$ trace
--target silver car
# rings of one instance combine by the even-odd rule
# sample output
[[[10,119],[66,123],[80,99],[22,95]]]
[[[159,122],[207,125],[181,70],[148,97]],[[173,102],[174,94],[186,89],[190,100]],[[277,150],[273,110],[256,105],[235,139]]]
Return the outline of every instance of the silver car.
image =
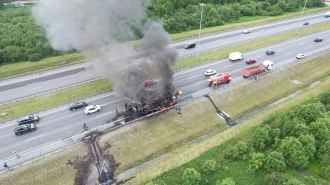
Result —
[[[210,70],[206,70],[205,74],[206,76],[210,76],[216,74],[216,71],[214,70],[208,69]]]

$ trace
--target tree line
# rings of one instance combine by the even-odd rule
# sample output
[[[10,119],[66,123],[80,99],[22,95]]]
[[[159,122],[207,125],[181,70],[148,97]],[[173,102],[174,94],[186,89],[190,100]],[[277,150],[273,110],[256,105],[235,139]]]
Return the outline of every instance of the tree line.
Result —
[[[28,8],[20,8],[16,9],[1,11],[0,18],[0,62],[3,63],[9,62],[30,61],[37,61],[45,57],[50,56],[54,56],[59,55],[59,52],[54,50],[51,46],[46,37],[45,31],[40,27],[35,24],[33,19],[31,15],[31,10]]]
[[[36,25],[32,17],[30,8],[20,8],[1,11],[0,18],[0,63],[16,62],[23,61],[37,61],[49,56],[56,56],[62,53],[53,49],[52,48],[46,37],[45,30]],[[290,12],[295,11],[304,4],[304,0],[215,0],[204,0],[205,5],[203,12],[203,27],[208,27],[219,26],[231,21],[237,20],[242,16],[269,15],[272,16],[280,15],[284,12]],[[201,8],[199,4],[199,0],[153,0],[151,5],[147,11],[147,17],[141,22],[146,23],[141,25],[133,23],[128,23],[137,36],[137,38],[142,38],[145,26],[151,20],[155,20],[163,22],[164,28],[171,33],[176,33],[199,28]],[[306,7],[320,7],[325,4],[320,0],[309,0]],[[11,0],[0,0],[0,7],[3,3],[13,1]]]

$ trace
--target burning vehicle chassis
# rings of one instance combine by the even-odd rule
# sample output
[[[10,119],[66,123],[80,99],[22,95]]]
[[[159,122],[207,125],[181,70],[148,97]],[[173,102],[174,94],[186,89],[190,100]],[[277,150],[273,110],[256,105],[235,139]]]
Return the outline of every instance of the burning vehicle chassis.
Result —
[[[144,116],[158,111],[163,110],[176,104],[179,97],[182,92],[183,91],[177,90],[176,90],[172,93],[168,93],[167,95],[159,96],[155,96],[150,100],[148,100],[141,98],[141,101],[138,102],[134,101],[127,103],[125,103],[125,111],[124,111],[126,115],[130,115],[136,112],[141,116]]]

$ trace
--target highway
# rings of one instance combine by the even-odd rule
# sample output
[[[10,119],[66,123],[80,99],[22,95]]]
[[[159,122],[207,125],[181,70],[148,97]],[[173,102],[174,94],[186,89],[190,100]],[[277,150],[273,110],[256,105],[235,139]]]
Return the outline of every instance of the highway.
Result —
[[[95,128],[100,126],[107,120],[115,116],[115,110],[117,107],[121,113],[123,111],[125,101],[123,98],[117,97],[112,93],[108,93],[101,96],[90,98],[86,101],[90,104],[98,104],[102,106],[102,111],[86,116],[82,109],[71,111],[68,110],[68,105],[59,107],[52,110],[43,112],[39,114],[41,119],[37,124],[38,130],[16,137],[13,131],[17,124],[15,120],[0,125],[0,160],[12,156],[12,152],[16,151],[20,153],[27,151],[32,148],[66,138],[83,132],[83,123],[86,123],[89,128]],[[233,78],[232,83],[220,85],[223,87],[227,87],[236,82],[244,80],[242,73],[243,69],[249,65],[245,64],[245,59],[256,59],[258,63],[267,60],[271,60],[274,64],[274,68],[278,68],[286,64],[296,60],[295,57],[299,52],[308,55],[330,48],[330,30],[282,43],[269,47],[269,49],[273,49],[276,53],[268,57],[265,52],[268,48],[261,49],[250,52],[244,54],[244,60],[232,62],[227,59],[221,60],[193,68],[175,73],[174,80],[174,85],[183,92],[178,102],[186,101],[195,97],[199,97],[214,90],[208,86],[207,79],[204,75],[205,70],[210,69],[215,69],[218,73],[223,72],[230,72]],[[313,41],[316,36],[322,36],[324,41],[317,43]]]
[[[86,63],[87,66],[77,65],[78,68],[70,67],[66,70],[64,69],[54,70],[51,74],[47,73],[40,75],[32,75],[10,80],[0,81],[0,103],[6,102],[28,96],[44,92],[89,80],[101,77],[100,73],[92,69],[93,68],[90,63]],[[178,48],[179,56],[181,57],[201,51],[208,50],[214,48],[255,38],[295,28],[297,25],[297,19],[290,20],[284,21],[277,23],[273,23],[265,25],[247,28],[253,30],[248,34],[241,33],[244,29],[217,34],[203,37],[201,40],[200,48],[188,49],[190,50],[183,49],[184,43],[193,42],[197,42],[197,40],[193,39],[189,41],[179,42],[171,44],[171,47],[175,47]],[[303,17],[299,25],[302,26],[303,22],[308,21],[312,27],[312,25],[320,22],[329,21],[329,19],[324,18],[322,13],[317,15]],[[143,56],[139,51],[139,54],[128,57],[135,58]]]

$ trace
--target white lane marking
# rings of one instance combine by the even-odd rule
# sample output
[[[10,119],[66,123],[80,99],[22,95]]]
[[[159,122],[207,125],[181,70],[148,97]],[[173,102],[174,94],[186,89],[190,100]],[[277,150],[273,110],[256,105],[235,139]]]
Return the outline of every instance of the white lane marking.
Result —
[[[93,74],[87,74],[82,76],[80,77],[84,77],[92,75]]]
[[[18,124],[16,123],[15,123],[2,127],[0,127],[0,129],[1,129],[14,125]]]
[[[233,64],[225,66],[222,68],[226,68],[233,65]]]
[[[289,53],[285,53],[288,54],[293,53],[291,52],[287,52]]]
[[[314,45],[311,45],[307,47],[312,47]]]
[[[33,90],[41,88],[41,86],[38,87],[29,89],[27,90]]]
[[[109,112],[98,116],[95,117],[99,118],[98,117],[104,116],[113,112]]]
[[[261,56],[255,56],[257,57],[253,57],[255,58],[259,58]]]
[[[300,43],[297,45],[301,45],[305,43]]]
[[[193,78],[201,75],[196,75],[186,78],[187,79]]]
[[[239,70],[243,70],[241,69],[237,69],[233,71],[231,72],[234,72]]]
[[[51,112],[41,115],[39,116],[41,117],[51,114],[64,110],[68,109],[69,108],[65,108],[61,109]]]
[[[276,50],[278,51],[282,51],[284,49],[278,49],[280,50]]]
[[[41,134],[43,135],[37,136],[35,137],[24,141],[29,141],[43,136],[46,134]]]
[[[107,104],[103,104],[99,106],[103,106],[102,107],[106,105]]]
[[[209,82],[204,80],[202,81],[196,82],[196,84]]]

